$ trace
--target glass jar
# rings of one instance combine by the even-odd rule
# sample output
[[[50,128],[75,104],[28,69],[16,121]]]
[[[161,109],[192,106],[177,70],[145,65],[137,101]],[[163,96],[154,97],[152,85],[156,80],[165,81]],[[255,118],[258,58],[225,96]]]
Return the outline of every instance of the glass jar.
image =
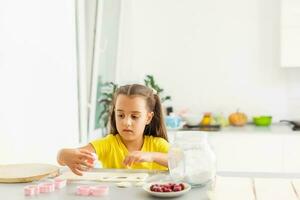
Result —
[[[204,186],[209,183],[213,183],[215,179],[216,171],[216,160],[215,155],[207,141],[207,133],[199,132],[175,132],[174,144],[171,145],[168,155],[168,160],[169,170],[171,178],[175,181],[183,181],[188,183],[194,186]]]

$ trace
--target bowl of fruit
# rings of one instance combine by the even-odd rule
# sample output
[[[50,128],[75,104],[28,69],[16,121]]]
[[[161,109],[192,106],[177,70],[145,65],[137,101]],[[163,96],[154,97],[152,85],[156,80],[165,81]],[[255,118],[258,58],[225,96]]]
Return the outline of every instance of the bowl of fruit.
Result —
[[[253,123],[257,126],[270,126],[272,122],[272,116],[254,116],[253,119]]]
[[[185,183],[176,183],[168,182],[164,183],[160,182],[152,182],[154,183],[149,183],[144,185],[143,188],[146,192],[154,196],[161,197],[174,197],[182,195],[188,192],[191,188],[191,187],[189,184]]]

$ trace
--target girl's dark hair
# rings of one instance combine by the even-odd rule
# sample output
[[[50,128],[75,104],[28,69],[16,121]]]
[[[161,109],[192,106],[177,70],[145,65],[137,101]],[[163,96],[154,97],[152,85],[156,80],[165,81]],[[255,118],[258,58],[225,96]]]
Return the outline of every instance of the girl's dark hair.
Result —
[[[150,123],[145,127],[144,131],[144,135],[150,135],[163,138],[168,141],[166,129],[163,116],[162,107],[159,96],[155,94],[153,90],[143,85],[137,84],[133,84],[131,85],[127,85],[119,87],[116,91],[113,98],[112,104],[110,110],[109,129],[109,133],[114,134],[112,135],[118,134],[117,127],[116,129],[115,112],[115,106],[118,95],[123,94],[121,95],[132,96],[140,96],[145,98],[148,111],[150,112],[154,112],[154,115]]]

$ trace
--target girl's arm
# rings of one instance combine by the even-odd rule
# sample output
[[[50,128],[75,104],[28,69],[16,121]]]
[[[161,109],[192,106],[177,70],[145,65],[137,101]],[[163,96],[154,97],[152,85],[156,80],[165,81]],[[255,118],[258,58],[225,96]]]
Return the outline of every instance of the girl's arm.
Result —
[[[93,167],[92,163],[86,161],[88,160],[92,160],[94,159],[91,153],[95,152],[95,151],[91,144],[89,144],[83,147],[72,149],[62,149],[58,152],[57,157],[57,162],[61,165],[65,166],[66,164],[72,171],[72,172],[78,175],[82,175],[82,172],[81,172]]]
[[[153,162],[155,162],[163,166],[168,167],[168,155],[167,153],[155,152],[150,153],[152,154],[152,158]]]
[[[126,166],[130,166],[135,162],[154,162],[158,164],[163,166],[168,167],[168,155],[167,153],[155,152],[146,152],[138,151],[134,151],[127,155],[123,162],[124,165]]]

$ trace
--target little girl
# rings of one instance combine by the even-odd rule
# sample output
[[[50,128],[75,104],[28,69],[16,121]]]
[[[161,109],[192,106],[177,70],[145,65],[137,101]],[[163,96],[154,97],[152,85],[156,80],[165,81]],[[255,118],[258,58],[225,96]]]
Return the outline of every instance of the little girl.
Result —
[[[121,168],[144,169],[153,169],[166,170],[168,166],[167,157],[167,153],[169,149],[169,144],[167,140],[166,128],[165,127],[160,99],[158,95],[151,89],[145,86],[137,84],[127,85],[118,88],[114,96],[110,113],[110,119],[109,134],[105,137],[91,142],[86,146],[76,149],[63,149],[59,151],[57,158],[58,163],[62,165],[67,165],[76,175],[82,175],[82,171],[92,168],[92,162],[86,162],[94,159],[91,153],[96,153],[104,168]]]

